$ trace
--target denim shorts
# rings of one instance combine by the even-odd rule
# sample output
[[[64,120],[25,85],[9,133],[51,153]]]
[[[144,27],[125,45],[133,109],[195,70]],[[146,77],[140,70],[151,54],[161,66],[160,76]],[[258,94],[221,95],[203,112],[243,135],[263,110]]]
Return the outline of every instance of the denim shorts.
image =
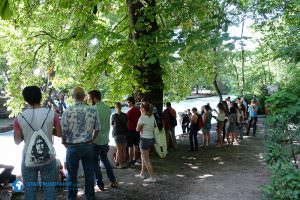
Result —
[[[116,135],[118,136],[114,136],[115,143],[118,144],[126,144],[127,143],[126,136],[124,135]]]
[[[140,149],[145,150],[151,149],[153,147],[154,143],[154,138],[149,139],[147,138],[142,138],[141,136],[140,143]]]

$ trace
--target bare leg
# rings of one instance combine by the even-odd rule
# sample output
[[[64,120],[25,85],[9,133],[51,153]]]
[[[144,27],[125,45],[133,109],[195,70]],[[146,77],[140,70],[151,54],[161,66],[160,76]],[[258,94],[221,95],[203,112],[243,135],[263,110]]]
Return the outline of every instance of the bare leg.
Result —
[[[144,156],[142,152],[141,154],[142,166],[140,174],[142,176],[144,176],[144,173],[146,169],[145,161],[144,160]]]
[[[121,144],[120,147],[121,147],[120,150],[120,156],[121,158],[120,159],[122,164],[120,165],[125,166],[126,164],[125,165],[126,161],[126,148],[125,144]]]
[[[210,143],[210,132],[208,132],[207,135],[207,142],[208,144],[207,145],[211,144]]]
[[[217,128],[218,140],[218,145],[223,146],[223,139],[222,134],[222,130],[218,129]]]
[[[129,150],[129,161],[132,161],[134,158],[134,147],[129,147],[128,152]]]
[[[116,144],[117,149],[116,156],[116,161],[120,166],[122,163],[120,154],[121,152],[121,145],[120,144]]]
[[[141,150],[142,155],[144,164],[145,164],[145,166],[147,169],[150,176],[150,177],[154,178],[154,173],[151,162],[150,163],[149,152],[151,150],[147,149],[149,150]]]
[[[138,145],[134,145],[134,155],[133,160],[137,160],[139,156],[138,157],[139,151],[139,146]]]

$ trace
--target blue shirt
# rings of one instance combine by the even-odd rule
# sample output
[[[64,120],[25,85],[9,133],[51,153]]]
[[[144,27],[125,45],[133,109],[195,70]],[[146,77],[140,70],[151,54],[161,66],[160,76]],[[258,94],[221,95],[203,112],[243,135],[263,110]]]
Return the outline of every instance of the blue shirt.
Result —
[[[248,109],[248,110],[250,117],[257,117],[258,106],[254,106],[250,105]]]
[[[76,105],[71,106],[63,113],[62,118],[62,136],[67,138],[66,139],[66,143],[68,144],[72,144],[88,142],[92,141],[93,133],[94,130],[99,130],[99,122],[96,109],[93,107],[88,105],[83,102],[78,102],[74,104]]]

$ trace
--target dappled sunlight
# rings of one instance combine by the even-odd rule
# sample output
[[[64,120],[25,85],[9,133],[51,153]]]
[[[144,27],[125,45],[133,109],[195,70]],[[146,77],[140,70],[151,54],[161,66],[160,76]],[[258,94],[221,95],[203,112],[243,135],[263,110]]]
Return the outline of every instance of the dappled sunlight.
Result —
[[[258,159],[258,161],[264,163],[265,162],[264,159],[264,153],[259,153],[255,155]]]
[[[186,176],[181,174],[177,174],[176,176],[181,178],[185,178]]]
[[[192,166],[194,164],[190,163],[184,163],[185,165]]]
[[[202,179],[206,179],[206,178],[214,176],[215,175],[209,174],[205,174],[201,176],[199,176],[196,178]]]
[[[144,183],[143,182],[142,186],[146,187],[150,185],[146,183]]]
[[[186,159],[191,160],[196,160],[198,158],[194,157],[189,157]]]
[[[192,156],[186,157],[187,156],[182,156],[181,159],[188,160],[197,160],[197,158]]]
[[[199,166],[197,166],[191,163],[183,163],[188,166],[192,169],[196,170],[199,169]],[[198,164],[199,164],[199,163],[198,162]]]
[[[130,185],[134,185],[134,183],[132,182],[130,182],[126,184]]]
[[[213,161],[218,161],[219,166],[220,165],[224,165],[226,163],[224,162],[222,157],[215,157],[211,159],[215,160]]]
[[[214,157],[213,160],[215,161],[222,160],[222,158],[220,157]]]

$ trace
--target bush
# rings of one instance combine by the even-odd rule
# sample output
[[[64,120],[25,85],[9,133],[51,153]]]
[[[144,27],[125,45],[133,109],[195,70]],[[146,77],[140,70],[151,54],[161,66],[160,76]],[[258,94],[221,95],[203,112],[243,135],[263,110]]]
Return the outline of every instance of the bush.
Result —
[[[266,138],[267,151],[265,156],[265,160],[271,173],[268,184],[262,187],[265,199],[288,200],[300,199],[300,173],[297,161],[300,154],[300,116],[300,92],[297,93],[298,87],[286,89],[277,92],[267,98],[266,103],[270,106],[271,114],[267,119],[267,123],[271,127],[269,132],[267,133]]]

